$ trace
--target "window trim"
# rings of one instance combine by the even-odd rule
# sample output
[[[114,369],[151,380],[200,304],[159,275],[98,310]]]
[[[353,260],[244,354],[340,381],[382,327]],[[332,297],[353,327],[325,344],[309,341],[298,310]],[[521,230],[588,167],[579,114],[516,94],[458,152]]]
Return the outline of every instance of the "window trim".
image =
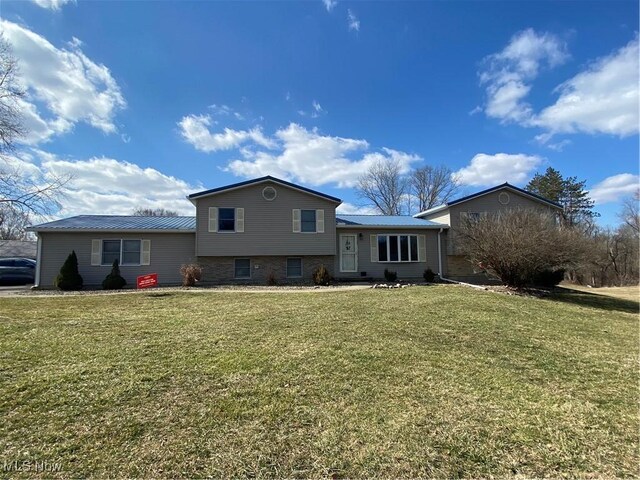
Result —
[[[420,263],[419,257],[420,259],[419,234],[397,233],[390,233],[388,234],[376,234],[377,247],[378,253],[378,263]],[[390,252],[390,242],[389,237],[397,237],[398,255],[398,260],[390,260],[391,257]],[[381,237],[386,237],[386,252],[387,260],[380,260],[380,252],[381,254],[379,239]],[[407,251],[409,260],[402,260],[401,243],[400,237],[407,237]],[[416,247],[416,256],[415,260],[411,260],[411,237],[415,237]]]
[[[119,241],[120,245],[118,261],[119,266],[142,266],[142,255],[143,251],[142,246],[142,239],[136,238],[101,238],[100,241],[100,262],[101,260],[100,266],[112,266],[113,262],[109,263],[104,263],[104,241]],[[123,251],[125,239],[127,241],[135,241],[139,242],[139,257],[137,263],[122,263],[123,256],[124,250]]]
[[[251,266],[252,266],[251,258],[245,257],[240,257],[238,258],[234,258],[234,279],[244,280],[251,279],[252,277],[252,270]],[[236,262],[239,260],[248,260],[249,262],[249,276],[245,277],[239,277],[238,278],[236,270],[237,272]]]
[[[301,257],[287,257],[285,263],[285,270],[286,278],[303,278],[304,276],[303,263],[303,258]],[[289,263],[288,265],[289,260],[300,260],[300,275],[290,275],[289,272]]]

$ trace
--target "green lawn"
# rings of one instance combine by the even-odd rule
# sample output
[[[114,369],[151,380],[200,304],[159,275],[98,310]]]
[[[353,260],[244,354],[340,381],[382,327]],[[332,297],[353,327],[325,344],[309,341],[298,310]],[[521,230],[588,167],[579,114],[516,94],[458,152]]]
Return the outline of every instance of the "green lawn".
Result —
[[[0,460],[6,463],[29,461],[60,462],[63,472],[10,474],[27,477],[342,477],[635,476],[638,472],[638,303],[580,292],[543,300],[498,294],[457,286],[400,289],[309,293],[169,292],[63,297],[0,298]]]

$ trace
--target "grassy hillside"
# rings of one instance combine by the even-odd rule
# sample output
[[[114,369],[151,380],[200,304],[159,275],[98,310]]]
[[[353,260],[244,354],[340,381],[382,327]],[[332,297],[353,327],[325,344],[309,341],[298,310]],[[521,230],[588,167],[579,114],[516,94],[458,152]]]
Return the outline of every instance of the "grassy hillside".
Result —
[[[97,296],[0,299],[0,449],[4,462],[59,462],[62,472],[23,472],[22,476],[165,477],[242,476],[265,477],[398,477],[561,476],[631,476],[638,473],[638,303],[618,299],[578,293],[545,300],[517,297],[452,286],[319,293],[163,292]]]

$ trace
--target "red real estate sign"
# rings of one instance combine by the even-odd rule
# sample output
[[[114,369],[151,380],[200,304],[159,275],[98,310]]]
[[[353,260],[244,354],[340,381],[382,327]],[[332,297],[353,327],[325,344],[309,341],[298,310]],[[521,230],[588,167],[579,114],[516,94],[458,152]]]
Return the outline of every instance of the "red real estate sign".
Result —
[[[158,275],[155,273],[150,274],[137,277],[137,288],[139,289],[143,288],[147,288],[155,286],[158,284]]]

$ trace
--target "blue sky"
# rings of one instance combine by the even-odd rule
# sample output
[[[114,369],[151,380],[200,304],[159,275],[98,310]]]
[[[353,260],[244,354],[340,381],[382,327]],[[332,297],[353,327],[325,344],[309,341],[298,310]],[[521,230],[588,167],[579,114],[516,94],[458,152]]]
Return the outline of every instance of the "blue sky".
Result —
[[[3,35],[13,44],[28,94],[23,106],[29,133],[14,162],[28,176],[72,173],[58,216],[88,213],[128,214],[137,206],[160,206],[193,215],[193,208],[184,198],[185,194],[270,173],[344,199],[343,212],[368,211],[352,189],[358,177],[375,161],[398,161],[406,171],[425,164],[449,166],[463,182],[462,195],[507,181],[523,187],[534,173],[550,166],[587,182],[603,225],[616,224],[621,200],[638,188],[638,3],[634,1],[499,1],[351,2],[333,1],[223,2],[130,2],[38,0],[0,3]]]

